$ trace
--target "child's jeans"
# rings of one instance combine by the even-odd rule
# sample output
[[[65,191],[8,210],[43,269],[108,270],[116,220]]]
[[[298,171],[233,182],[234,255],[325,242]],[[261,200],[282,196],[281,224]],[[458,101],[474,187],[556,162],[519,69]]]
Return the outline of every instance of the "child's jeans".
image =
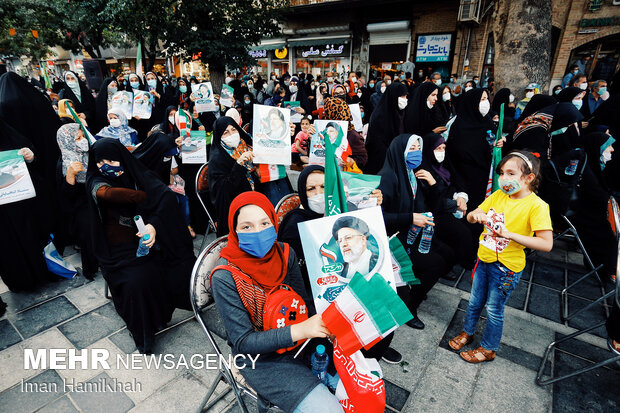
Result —
[[[190,212],[188,198],[186,195],[183,195],[176,193],[177,199],[185,218],[186,224],[186,225],[191,226],[190,216]]]
[[[504,307],[511,293],[516,287],[523,272],[515,273],[498,262],[486,263],[479,261],[474,276],[470,299],[466,313],[464,330],[469,335],[473,335],[482,310],[486,303],[487,311],[487,322],[480,346],[487,350],[497,351],[502,336],[504,320]]]

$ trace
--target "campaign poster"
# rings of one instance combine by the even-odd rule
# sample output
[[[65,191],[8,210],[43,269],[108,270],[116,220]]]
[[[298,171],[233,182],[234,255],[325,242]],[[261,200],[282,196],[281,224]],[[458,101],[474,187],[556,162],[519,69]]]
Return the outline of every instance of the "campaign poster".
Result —
[[[300,102],[296,101],[284,101],[282,105],[282,107],[286,109],[290,109],[290,118],[291,122],[296,123],[300,123],[303,116],[301,113],[297,113],[296,108],[300,107]]]
[[[347,206],[349,211],[377,206],[377,198],[370,196],[373,190],[377,189],[381,181],[381,177],[376,175],[360,174],[355,173],[341,172],[341,178],[343,182],[344,189],[347,202]]]
[[[311,138],[309,157],[309,164],[325,165],[325,146],[324,141],[325,137],[329,137],[332,144],[335,145],[335,152],[340,164],[344,163],[343,155],[349,150],[347,137],[348,127],[348,121],[323,120],[315,120],[314,125],[316,132]]]
[[[133,93],[126,91],[121,91],[114,94],[112,98],[112,102],[111,106],[115,109],[120,109],[125,115],[128,120],[132,118],[133,106]]]
[[[311,285],[314,302],[318,313],[322,313],[347,285],[356,273],[360,273],[368,280],[377,273],[384,277],[390,286],[395,290],[396,286],[393,271],[389,243],[380,206],[321,218],[304,222],[298,224],[299,231]]]
[[[207,162],[207,152],[206,154],[207,137],[205,131],[191,131],[189,136],[184,139],[181,147],[182,157],[182,164],[203,164]]]
[[[9,150],[0,152],[0,205],[8,204],[35,197],[36,193],[25,161],[22,155],[18,154],[19,150]]]
[[[360,105],[358,104],[350,104],[349,107],[351,112],[352,118],[352,122],[356,131],[361,133],[363,130],[363,124],[361,114]]]
[[[212,112],[216,110],[214,99],[212,86],[210,82],[205,82],[198,84],[192,84],[192,91],[194,95],[195,101],[196,110],[200,113],[207,112]]]
[[[291,165],[291,161],[290,110],[271,106],[257,105],[256,103],[253,107],[253,151],[254,157],[253,162],[257,164]]]
[[[229,108],[233,106],[234,102],[234,89],[228,85],[224,84],[223,86],[222,84],[222,89],[220,97],[220,104],[224,106]]]
[[[135,90],[133,94],[133,108],[132,113],[133,117],[140,119],[150,119],[152,111],[152,106],[150,102],[150,93],[140,90]]]

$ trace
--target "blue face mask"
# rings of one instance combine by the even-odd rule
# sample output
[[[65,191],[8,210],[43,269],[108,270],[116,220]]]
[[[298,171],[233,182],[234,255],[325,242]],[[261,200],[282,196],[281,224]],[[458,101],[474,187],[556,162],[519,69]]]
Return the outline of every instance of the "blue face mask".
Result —
[[[151,79],[147,80],[147,83],[149,87],[154,88],[157,86],[157,80],[155,79]]]
[[[139,82],[130,82],[130,86],[134,89],[138,89],[140,85]]]
[[[406,158],[406,163],[408,168],[412,169],[412,170],[417,168],[421,164],[422,160],[422,153],[419,149],[415,151],[411,151],[407,153]]]
[[[246,233],[241,232],[237,233],[239,241],[239,245],[240,249],[257,258],[263,258],[271,249],[277,237],[276,231],[274,226],[270,227],[258,232]]]
[[[99,169],[102,175],[109,178],[115,178],[121,175],[124,171],[123,167],[119,165],[120,166],[113,166],[109,164],[105,163],[104,163]]]
[[[108,90],[108,94],[114,95],[112,94],[114,94],[118,91],[117,87],[109,87]]]
[[[363,120],[365,113],[365,112],[361,112],[361,117]]]
[[[571,101],[573,105],[578,109],[576,110],[580,110],[583,104],[583,100],[579,99],[575,99]]]
[[[183,85],[181,86],[179,86],[179,91],[182,93],[186,93],[187,91],[187,86]]]
[[[605,94],[607,91],[607,87],[600,87],[598,93],[599,96]]]

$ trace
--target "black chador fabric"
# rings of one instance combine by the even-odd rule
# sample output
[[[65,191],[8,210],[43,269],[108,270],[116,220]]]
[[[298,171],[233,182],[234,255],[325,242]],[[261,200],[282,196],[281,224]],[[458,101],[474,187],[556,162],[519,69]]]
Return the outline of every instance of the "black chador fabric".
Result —
[[[550,133],[568,126],[583,119],[583,116],[572,103],[563,102],[554,104],[541,109],[531,116],[524,118],[517,128],[513,138],[512,147],[518,149],[525,149],[547,156],[548,152],[554,152],[553,147],[550,148],[551,137]],[[562,135],[555,135],[552,142],[563,141],[569,138]],[[560,152],[564,150],[566,145],[563,142],[559,148]],[[550,119],[551,123],[544,121],[544,118]]]
[[[577,87],[568,87],[562,90],[556,95],[557,97],[558,102],[568,102],[570,103],[574,98],[574,97],[583,92],[585,92],[583,90]]]
[[[300,261],[300,266],[306,287],[310,293],[311,287],[305,263],[305,259],[298,227],[299,223],[323,217],[324,216],[311,210],[308,201],[306,190],[308,176],[313,172],[317,171],[324,172],[324,167],[319,165],[308,165],[300,174],[298,180],[298,194],[300,198],[302,208],[295,209],[287,214],[280,225],[278,233],[278,240],[288,243],[295,252],[297,257]]]
[[[524,109],[518,121],[522,121],[531,115],[546,107],[558,103],[555,97],[548,95],[538,94],[533,96]]]
[[[116,77],[109,77],[104,80],[100,88],[97,96],[95,101],[96,109],[96,115],[94,124],[88,126],[91,126],[91,133],[95,135],[103,128],[109,125],[107,116],[108,110],[108,97],[109,99],[108,87],[111,82],[117,82]],[[118,90],[121,89],[117,86]]]
[[[461,99],[462,104],[458,108],[457,117],[450,130],[446,155],[452,164],[454,171],[452,178],[454,185],[468,194],[470,200],[469,205],[471,210],[475,209],[484,199],[491,165],[491,149],[486,137],[488,130],[493,130],[494,125],[488,114],[483,117],[479,110],[479,105],[484,89],[476,88],[465,93]]]
[[[22,77],[11,71],[0,76],[0,117],[33,145],[32,149],[36,157],[35,161],[29,165],[29,170],[35,170],[44,183],[37,191],[37,198],[46,204],[48,219],[44,225],[45,230],[54,234],[54,242],[61,254],[65,244],[65,236],[60,217],[60,211],[56,189],[56,168],[60,153],[56,138],[57,131],[62,124],[47,99]]]
[[[492,116],[495,114],[500,115],[501,104],[504,104],[503,133],[513,134],[516,127],[516,123],[514,119],[515,111],[515,107],[509,107],[511,91],[507,88],[502,88],[494,95],[491,107],[491,111],[493,112]]]
[[[189,309],[188,284],[194,262],[193,245],[175,195],[157,177],[130,154],[117,140],[105,138],[98,141],[91,147],[86,187],[89,197],[93,240],[97,257],[102,268],[104,276],[110,287],[116,310],[125,321],[139,350],[145,352],[151,352],[155,331],[169,321],[175,307]],[[146,224],[152,224],[156,230],[156,242],[147,256],[135,257],[139,241],[137,237],[129,242],[111,242],[113,231],[129,226],[131,231],[138,232],[132,218],[140,214]],[[144,192],[146,198],[139,202],[133,202],[129,199],[97,200],[96,193],[101,186],[108,186],[113,189],[123,188]],[[109,178],[102,176],[96,163],[104,159],[119,161],[124,171],[119,177]]]
[[[427,105],[427,98],[435,91],[439,91],[438,86],[431,82],[425,82],[415,88],[412,96],[409,99],[408,104],[405,110],[405,132],[415,134],[422,136],[430,132],[436,127],[441,125],[436,124],[437,115],[436,114],[437,109],[434,105],[430,110]],[[442,96],[438,96],[439,101]]]
[[[87,85],[81,80],[75,72],[69,71],[68,72],[73,74],[77,80],[80,90],[80,97],[78,98],[74,92],[69,87],[66,83],[63,83],[63,87],[59,94],[59,99],[69,99],[73,102],[76,113],[83,113],[86,117],[87,123],[90,125],[95,123],[96,119],[96,104],[95,99]]]
[[[162,132],[154,132],[139,146],[131,153],[136,159],[140,160],[142,164],[155,173],[165,185],[169,185],[172,155],[166,155],[177,146],[173,137]]]
[[[35,158],[28,168],[37,196],[32,198],[8,204],[0,205],[0,227],[2,231],[0,238],[0,275],[3,281],[11,291],[16,292],[34,289],[39,283],[57,278],[52,274],[48,272],[43,256],[43,249],[47,243],[50,232],[51,217],[49,200],[46,196],[46,183],[41,177],[43,168],[39,168],[43,162],[42,152],[26,137],[14,129],[0,117],[0,151],[15,150],[27,147],[34,152]]]
[[[583,140],[588,160],[579,188],[578,209],[576,215],[572,220],[595,266],[605,264],[599,273],[608,276],[616,273],[616,266],[618,250],[615,237],[612,231],[607,218],[607,205],[610,195],[610,191],[603,175],[600,163],[601,154],[600,150],[602,145],[610,138],[608,134],[600,132],[587,134]]]
[[[616,94],[611,96],[595,110],[591,123],[591,127],[600,129],[608,128],[611,135],[615,137],[620,136],[620,116],[617,115],[620,113],[620,94]],[[607,163],[604,172],[609,188],[615,192],[620,192],[620,152],[612,153],[612,160]]]
[[[230,124],[236,129],[241,139],[249,145],[253,144],[251,138],[245,131],[243,131],[233,119],[227,116],[222,116],[215,123],[211,147],[209,155],[209,161],[208,174],[210,198],[216,210],[217,232],[218,237],[228,233],[228,213],[231,202],[235,197],[243,192],[251,191],[252,188],[246,176],[247,169],[243,166],[239,165],[223,147],[221,139],[222,135]],[[255,186],[259,184],[258,178],[255,175],[253,178]]]
[[[395,82],[389,86],[383,94],[377,106],[373,111],[370,120],[366,143],[366,147],[368,155],[368,161],[364,169],[365,173],[372,174],[376,174],[381,168],[385,160],[387,149],[394,138],[405,131],[404,119],[405,111],[398,108],[398,98],[407,94],[407,87],[400,82]]]

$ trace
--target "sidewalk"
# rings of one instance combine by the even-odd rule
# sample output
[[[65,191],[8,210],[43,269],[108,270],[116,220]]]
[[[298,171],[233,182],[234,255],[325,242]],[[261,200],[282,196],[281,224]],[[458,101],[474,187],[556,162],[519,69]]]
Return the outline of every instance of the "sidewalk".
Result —
[[[529,262],[519,286],[508,301],[503,339],[495,361],[471,366],[448,348],[447,341],[462,328],[468,298],[470,272],[464,273],[455,281],[440,280],[418,312],[427,327],[420,331],[404,326],[397,330],[392,345],[403,354],[406,365],[391,365],[381,362],[385,377],[388,412],[605,412],[620,411],[620,367],[603,368],[545,387],[535,385],[535,375],[546,346],[556,337],[605,319],[601,306],[567,324],[561,323],[559,290],[584,271],[580,254],[572,251],[570,245],[559,243],[551,253],[539,254]],[[112,357],[137,352],[122,319],[116,313],[112,301],[105,298],[103,277],[99,273],[91,283],[82,277],[52,283],[33,294],[13,294],[0,281],[0,295],[9,307],[6,315],[0,321],[0,410],[4,412],[184,412],[195,411],[217,371],[191,368],[136,370],[113,367],[107,370],[24,369],[24,349],[107,349]],[[605,330],[601,330],[563,345],[547,368],[562,372],[608,357]],[[156,337],[156,352],[184,355],[188,360],[194,354],[213,353],[198,323],[191,319]],[[64,391],[63,382],[100,382],[104,380],[140,384],[140,391],[94,392]],[[571,312],[601,295],[595,283],[587,283],[570,298]],[[231,404],[233,395],[229,394],[211,411],[218,412],[237,412],[237,408]],[[80,266],[79,254],[68,248],[64,255],[75,265]],[[176,310],[171,324],[191,316],[191,312]],[[43,391],[45,385],[54,390],[50,383],[57,383],[57,391]],[[194,242],[197,249],[201,243],[200,235]],[[222,349],[228,348],[222,340],[218,340]],[[35,388],[37,383],[39,392],[24,392]],[[481,340],[478,334],[472,348]]]

